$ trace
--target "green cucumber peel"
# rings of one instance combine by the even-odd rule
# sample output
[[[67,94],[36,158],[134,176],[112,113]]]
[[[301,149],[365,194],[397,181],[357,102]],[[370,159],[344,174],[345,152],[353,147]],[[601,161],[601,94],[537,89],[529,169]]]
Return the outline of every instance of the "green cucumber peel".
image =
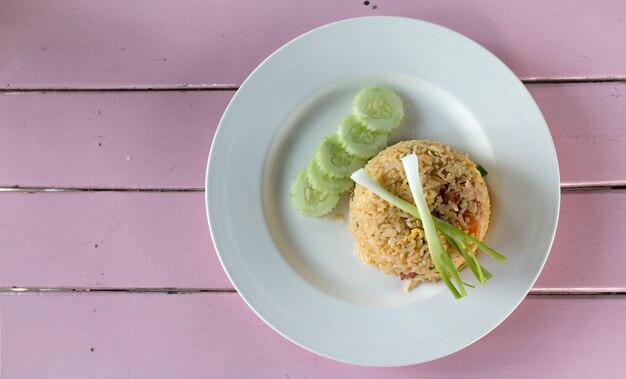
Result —
[[[390,89],[378,86],[370,86],[362,89],[355,97],[352,104],[352,112],[355,117],[365,124],[368,129],[377,132],[390,132],[400,124],[404,117],[404,106],[401,98],[394,92]]]
[[[369,129],[351,113],[350,115],[341,120],[338,126],[337,134],[347,151],[355,156],[367,159],[377,154],[379,151],[387,146],[388,137],[388,133],[382,132],[374,132]]]
[[[305,171],[301,171],[298,175],[292,185],[291,192],[292,201],[296,209],[303,215],[311,217],[321,217],[331,212],[336,206],[340,198],[340,194],[325,192],[313,186],[310,182]]]

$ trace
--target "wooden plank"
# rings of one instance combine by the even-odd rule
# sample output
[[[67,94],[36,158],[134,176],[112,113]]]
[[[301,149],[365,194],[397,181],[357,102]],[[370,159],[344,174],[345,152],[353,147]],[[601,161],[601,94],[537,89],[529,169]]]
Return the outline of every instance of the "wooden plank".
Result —
[[[72,187],[203,188],[208,154],[213,135],[221,116],[234,91],[213,91],[208,92],[108,93],[88,93],[8,94],[0,95],[0,155],[0,186]]]
[[[0,193],[0,250],[0,287],[27,287],[46,288],[65,287],[110,288],[158,287],[203,288],[232,288],[219,263],[211,243],[205,215],[203,193],[66,192],[62,193]],[[603,291],[607,289],[626,291],[626,277],[622,274],[626,262],[626,238],[622,232],[626,219],[626,190],[564,192],[559,226],[554,246],[546,266],[535,287],[542,291]]]
[[[267,56],[286,42],[313,28],[345,18],[373,15],[393,15],[418,18],[437,23],[461,32],[490,49],[523,78],[552,77],[626,77],[626,46],[623,42],[626,13],[626,3],[619,0],[530,2],[487,0],[468,2],[430,0],[415,2],[410,0],[372,2],[366,7],[363,1],[341,2],[332,1],[300,2],[277,0],[271,3],[225,0],[214,1],[188,0],[173,2],[165,0],[128,2],[123,0],[101,1],[66,0],[51,2],[46,0],[0,1],[0,88],[143,88],[193,86],[237,86]]]
[[[527,86],[542,111],[551,131],[558,155],[562,185],[568,187],[594,185],[626,185],[626,83],[603,83],[601,84],[535,85]]]
[[[98,188],[202,188],[210,143],[222,113],[234,91],[207,91],[203,92],[105,92],[4,94],[0,96],[0,186]],[[626,90],[626,83],[596,83],[568,85],[529,85],[530,89],[547,119],[558,152],[563,186],[610,185],[626,184]]]
[[[626,329],[622,326],[626,313],[626,300],[625,296],[576,298],[568,297],[530,297],[524,300],[518,309],[495,330],[471,346],[448,357],[420,365],[386,369],[351,366],[317,356],[294,345],[270,329],[247,308],[237,294],[166,295],[162,294],[88,294],[0,295],[2,326],[2,377],[21,379],[37,377],[46,372],[46,378],[120,378],[124,377],[187,378],[378,378],[382,377],[405,378],[503,378],[556,377],[579,378],[620,378],[626,369],[622,354],[626,346]]]
[[[548,260],[534,287],[537,291],[610,291],[626,291],[626,279],[623,268],[626,263],[626,236],[623,232],[623,227],[626,223],[626,190],[613,190],[611,191],[572,191],[562,192],[562,198],[559,222],[554,244]]]
[[[130,192],[66,193],[0,193],[0,262],[0,287],[112,287],[185,287],[232,288],[222,269],[212,246],[206,218],[203,193],[136,193]]]

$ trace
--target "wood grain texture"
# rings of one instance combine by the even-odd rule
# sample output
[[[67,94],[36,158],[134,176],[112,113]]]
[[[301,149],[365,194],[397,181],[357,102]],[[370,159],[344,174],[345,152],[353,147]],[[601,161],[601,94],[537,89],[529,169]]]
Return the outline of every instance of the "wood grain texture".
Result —
[[[48,288],[62,287],[97,288],[171,287],[220,289],[232,287],[216,257],[206,222],[203,193],[180,193],[92,192],[67,193],[0,193],[0,215],[7,215],[0,222],[0,287],[25,287]],[[606,289],[626,291],[626,278],[623,274],[626,263],[626,238],[622,232],[626,219],[626,190],[563,193],[560,222],[553,248],[545,268],[535,286],[536,290],[577,290],[602,291]]]
[[[212,245],[206,218],[203,193],[142,193],[124,192],[66,193],[0,193],[0,215],[12,215],[1,219],[0,226],[0,287],[118,287],[185,287],[232,288],[221,267]]]
[[[390,369],[353,367],[322,358],[293,345],[266,326],[243,302],[233,291],[213,249],[206,221],[203,192],[185,192],[202,189],[210,143],[223,110],[242,81],[265,57],[293,38],[313,28],[345,18],[370,15],[397,15],[429,20],[461,32],[491,50],[524,79],[605,79],[623,82],[528,86],[546,117],[557,148],[563,187],[626,186],[626,43],[626,2],[619,0],[581,1],[446,0],[349,2],[276,0],[270,3],[241,0],[122,1],[70,0],[0,0],[0,186],[117,189],[111,192],[0,192],[0,287],[125,289],[205,289],[218,291],[187,294],[104,292],[18,293],[0,290],[0,378],[207,378],[489,378],[566,377],[623,378],[626,364],[621,356],[626,347],[626,296],[529,296],[501,326],[474,345],[451,356],[423,365]],[[626,190],[563,192],[560,222],[551,255],[533,290],[537,292],[626,292],[625,259]],[[198,92],[101,92],[23,93],[19,89],[155,89],[211,88],[221,90]],[[151,189],[155,192],[132,192],[136,189]]]
[[[622,232],[626,223],[626,190],[609,190],[607,191],[571,191],[563,192],[558,226],[554,244],[547,262],[540,276],[534,286],[535,290],[574,290],[578,289],[596,291],[626,291],[626,277],[623,272],[626,262],[626,235]]]
[[[477,378],[622,378],[626,367],[622,354],[626,346],[626,330],[623,326],[626,310],[626,297],[530,297],[524,300],[518,309],[495,330],[471,346],[445,358],[420,365],[386,369],[351,366],[320,357],[295,346],[270,329],[248,309],[236,293],[223,294],[169,295],[89,294],[0,295],[2,331],[2,357],[1,368],[3,377],[17,379],[39,377],[43,372],[47,378],[188,378],[372,378],[391,377],[396,379],[423,377],[443,379],[448,378]]]
[[[214,132],[233,91],[205,91],[201,92],[105,92],[0,94],[0,186],[96,188],[203,188],[208,153]],[[557,150],[563,186],[626,184],[626,83],[595,83],[564,85],[529,85],[530,90],[547,119]]]
[[[599,83],[597,84],[533,85],[527,86],[541,110],[550,128],[558,155],[562,186],[568,187],[593,185],[626,185],[626,83]]]
[[[0,88],[138,88],[239,85],[262,60],[286,42],[309,30],[340,19],[374,15],[395,15],[422,19],[443,25],[467,35],[495,53],[522,78],[553,77],[626,77],[626,46],[623,42],[626,13],[626,3],[620,0],[584,1],[518,1],[480,0],[469,2],[431,0],[416,2],[410,0],[373,2],[367,7],[360,1],[302,1],[278,0],[271,3],[240,0],[135,1],[33,0],[19,1],[1,0],[0,5]]]
[[[208,92],[109,93],[97,92],[84,93],[10,94],[0,95],[0,136],[0,186],[76,187],[177,188],[203,188],[210,145],[220,118],[234,91],[212,91]]]

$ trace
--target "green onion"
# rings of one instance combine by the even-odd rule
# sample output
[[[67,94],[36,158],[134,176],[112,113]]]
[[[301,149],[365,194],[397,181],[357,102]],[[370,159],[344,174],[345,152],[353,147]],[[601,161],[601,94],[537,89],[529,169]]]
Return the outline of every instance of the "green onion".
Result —
[[[476,257],[471,249],[468,248],[464,241],[457,238],[446,236],[448,242],[455,250],[459,251],[462,256],[465,260],[470,269],[479,282],[483,288],[485,284],[485,277],[482,268],[478,262]]]
[[[480,268],[482,269],[485,279],[491,279],[493,276],[486,268],[482,267]],[[467,262],[463,262],[458,268],[459,271],[461,271],[467,267],[468,267],[468,263]]]
[[[419,174],[419,162],[416,154],[410,154],[401,159],[402,161],[411,193],[415,202],[424,228],[426,241],[428,245],[431,258],[437,270],[440,274],[443,280],[456,298],[466,296],[466,293],[458,272],[443,246],[436,229],[434,222],[424,195]],[[450,276],[457,282],[459,296],[457,296],[457,292],[450,280]]]
[[[422,221],[432,260],[442,279],[453,295],[457,298],[461,297],[461,293],[465,294],[463,283],[457,280],[458,272],[445,251],[433,254],[433,250],[437,251],[438,246],[432,249],[429,243],[439,240],[426,231],[425,222],[421,216],[418,207],[392,194],[370,177],[364,170],[360,169],[351,175],[351,179],[396,207]],[[503,262],[507,259],[492,248],[481,242],[471,235],[432,215],[428,212],[437,232],[445,237],[451,247],[458,251],[466,262],[459,269],[465,266],[469,266],[472,272],[482,286],[492,275],[485,268],[481,267],[469,244],[471,243],[498,261]],[[451,283],[450,276],[458,284],[459,290]]]
[[[476,164],[476,167],[480,173],[482,177],[486,176],[488,175],[488,171],[481,165],[480,164]]]

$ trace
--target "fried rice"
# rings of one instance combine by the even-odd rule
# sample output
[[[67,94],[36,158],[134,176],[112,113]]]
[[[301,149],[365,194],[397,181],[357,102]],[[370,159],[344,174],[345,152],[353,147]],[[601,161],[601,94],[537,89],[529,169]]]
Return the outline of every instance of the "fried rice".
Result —
[[[432,214],[483,241],[488,228],[490,213],[490,200],[486,184],[475,164],[466,153],[445,144],[428,140],[410,140],[400,142],[383,150],[366,164],[365,171],[387,190],[410,203],[414,203],[400,158],[412,153],[418,154],[420,165],[420,174],[426,200]],[[409,290],[421,282],[440,280],[440,276],[430,258],[423,228],[419,220],[395,207],[360,185],[356,185],[350,201],[349,228],[356,242],[356,252],[365,263],[407,281],[405,290]],[[442,237],[442,241],[456,268],[465,263],[463,259]]]

